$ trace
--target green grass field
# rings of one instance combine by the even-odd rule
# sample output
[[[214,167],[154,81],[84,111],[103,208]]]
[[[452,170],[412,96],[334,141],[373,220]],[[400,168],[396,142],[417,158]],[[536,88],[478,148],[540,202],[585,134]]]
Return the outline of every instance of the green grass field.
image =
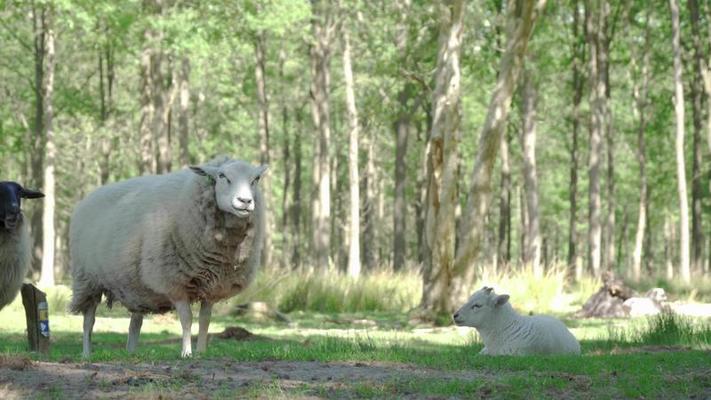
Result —
[[[116,366],[140,375],[130,366],[143,365],[142,374],[153,373],[150,368],[175,368],[172,379],[129,380],[123,396],[139,398],[182,398],[195,396],[206,398],[580,398],[708,398],[711,394],[711,327],[708,320],[693,320],[670,316],[649,320],[565,320],[583,346],[583,356],[529,357],[481,357],[476,354],[482,348],[474,331],[466,328],[409,325],[405,314],[386,312],[323,314],[312,312],[292,312],[289,323],[261,322],[224,315],[215,317],[210,332],[218,333],[228,326],[241,326],[258,336],[252,340],[242,341],[212,338],[207,353],[188,360],[179,360],[179,325],[172,314],[146,319],[137,353],[129,356],[123,348],[129,323],[124,311],[119,308],[111,312],[103,311],[95,326],[93,363]],[[49,359],[51,368],[81,366],[81,317],[58,314],[51,319],[52,347]],[[0,312],[0,355],[7,361],[27,357],[23,310],[14,305]],[[267,365],[277,371],[234,388],[229,382],[209,382],[211,369],[222,371],[243,364],[263,369]],[[55,384],[36,394],[48,398],[71,398],[78,395],[73,386]],[[19,397],[29,389],[0,379],[0,394]],[[112,395],[117,383],[107,380],[94,383],[98,394]],[[350,368],[340,375],[328,376],[330,368]],[[16,374],[32,374],[37,361]],[[348,371],[357,371],[359,375],[352,379]],[[308,376],[308,368],[315,368],[313,376]]]

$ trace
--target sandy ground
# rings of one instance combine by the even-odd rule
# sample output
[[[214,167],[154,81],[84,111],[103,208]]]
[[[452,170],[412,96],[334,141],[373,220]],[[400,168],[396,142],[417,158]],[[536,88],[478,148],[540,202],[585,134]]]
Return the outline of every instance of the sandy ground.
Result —
[[[260,362],[237,362],[229,360],[200,360],[157,364],[143,363],[134,365],[122,363],[69,363],[35,362],[20,359],[13,363],[7,362],[0,369],[0,399],[35,399],[48,396],[66,399],[185,398],[211,398],[220,391],[230,397],[249,392],[250,386],[278,382],[281,388],[313,386],[336,389],[343,385],[365,384],[386,382],[405,377],[440,378],[444,380],[455,379],[475,379],[485,377],[474,372],[446,372],[399,364],[372,362],[367,363],[341,362],[268,361]]]

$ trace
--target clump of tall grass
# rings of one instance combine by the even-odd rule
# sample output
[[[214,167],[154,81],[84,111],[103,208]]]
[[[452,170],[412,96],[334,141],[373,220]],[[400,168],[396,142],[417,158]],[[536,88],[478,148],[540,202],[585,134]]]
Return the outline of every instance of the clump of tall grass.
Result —
[[[646,319],[645,323],[640,325],[626,328],[609,329],[607,340],[610,342],[625,343],[638,346],[643,345],[675,345],[690,346],[703,349],[711,349],[711,326],[702,319],[694,319],[676,314],[672,312],[665,312]]]
[[[360,278],[352,278],[333,268],[323,270],[299,270],[291,271],[272,269],[260,271],[252,285],[229,302],[231,305],[255,301],[263,301],[286,313],[294,311],[312,311],[326,313],[342,313],[382,311],[387,312],[404,312],[418,305],[422,292],[422,279],[419,273],[411,271],[394,272],[388,269],[381,269],[364,273]]]

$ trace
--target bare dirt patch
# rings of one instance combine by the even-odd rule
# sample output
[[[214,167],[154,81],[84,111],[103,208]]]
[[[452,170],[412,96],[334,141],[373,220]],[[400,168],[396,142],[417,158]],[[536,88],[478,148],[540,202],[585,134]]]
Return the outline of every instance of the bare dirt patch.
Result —
[[[440,371],[403,364],[374,362],[327,362],[284,361],[238,362],[231,360],[194,360],[158,363],[74,363],[32,362],[30,368],[14,369],[0,364],[0,397],[4,399],[25,399],[53,393],[64,399],[172,398],[211,398],[217,393],[223,392],[229,397],[249,393],[251,387],[277,383],[279,387],[286,389],[302,388],[307,394],[310,388],[337,388],[344,385],[380,384],[404,378],[409,379],[482,379],[485,375],[470,371]]]

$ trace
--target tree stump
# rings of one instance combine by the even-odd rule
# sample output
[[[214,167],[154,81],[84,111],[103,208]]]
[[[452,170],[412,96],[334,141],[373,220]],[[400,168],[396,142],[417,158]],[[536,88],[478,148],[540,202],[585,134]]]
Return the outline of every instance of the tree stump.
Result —
[[[615,278],[614,274],[609,271],[603,275],[603,286],[595,294],[591,296],[583,306],[576,314],[577,317],[590,318],[614,318],[627,317],[628,313],[623,306],[623,302],[634,295],[634,291],[628,287],[620,280]]]
[[[30,351],[35,351],[45,355],[49,355],[49,343],[50,339],[48,309],[48,305],[45,293],[41,291],[31,284],[23,284],[21,291],[26,317],[27,332]]]

